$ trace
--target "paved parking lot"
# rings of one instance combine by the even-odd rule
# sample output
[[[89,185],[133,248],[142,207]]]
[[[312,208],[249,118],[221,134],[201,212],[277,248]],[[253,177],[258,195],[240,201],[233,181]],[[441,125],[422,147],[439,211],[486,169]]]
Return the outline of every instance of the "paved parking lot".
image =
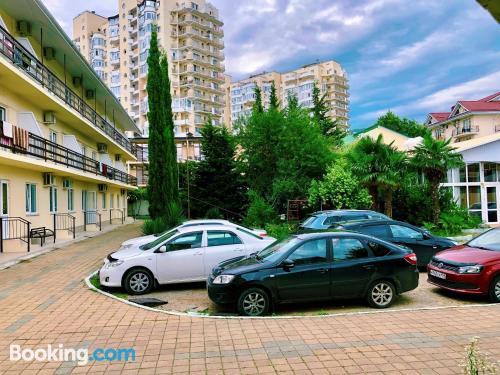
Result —
[[[492,358],[500,359],[500,305],[451,308],[432,310],[392,310],[373,314],[324,317],[281,319],[223,319],[176,316],[135,308],[86,289],[82,279],[101,264],[103,257],[118,246],[123,240],[138,234],[138,225],[129,225],[98,237],[92,238],[17,265],[0,272],[0,374],[68,374],[72,373],[177,374],[337,374],[352,373],[459,374],[461,370],[458,365],[464,357],[464,347],[473,336],[480,336],[480,348]],[[32,348],[62,344],[68,347],[95,347],[134,348],[138,356],[134,362],[91,362],[85,366],[78,366],[73,362],[13,362],[8,360],[9,346],[13,343]]]

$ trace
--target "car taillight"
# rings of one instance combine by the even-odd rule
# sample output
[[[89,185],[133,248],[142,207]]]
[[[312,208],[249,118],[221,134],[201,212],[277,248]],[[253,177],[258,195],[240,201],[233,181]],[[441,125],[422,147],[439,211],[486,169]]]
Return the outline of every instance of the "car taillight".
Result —
[[[417,263],[417,257],[415,253],[412,253],[405,256],[404,257],[405,260],[412,265],[416,265]]]
[[[266,237],[267,235],[267,233],[260,233],[259,236],[262,237]]]

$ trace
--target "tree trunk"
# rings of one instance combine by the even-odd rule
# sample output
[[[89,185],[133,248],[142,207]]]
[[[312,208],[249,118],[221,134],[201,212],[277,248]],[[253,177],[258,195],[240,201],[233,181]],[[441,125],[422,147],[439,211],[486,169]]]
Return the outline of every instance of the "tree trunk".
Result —
[[[436,225],[438,224],[440,215],[440,211],[439,192],[439,181],[430,181],[431,196],[432,206],[432,222]]]
[[[392,214],[393,208],[392,204],[393,202],[393,193],[392,189],[387,189],[385,193],[385,202],[384,206],[385,210],[385,215],[389,216],[388,217],[392,218]]]
[[[371,184],[370,186],[369,184],[369,194],[371,195],[372,199],[372,210],[377,211],[378,213],[379,209],[378,194],[378,189],[376,185],[375,184]]]

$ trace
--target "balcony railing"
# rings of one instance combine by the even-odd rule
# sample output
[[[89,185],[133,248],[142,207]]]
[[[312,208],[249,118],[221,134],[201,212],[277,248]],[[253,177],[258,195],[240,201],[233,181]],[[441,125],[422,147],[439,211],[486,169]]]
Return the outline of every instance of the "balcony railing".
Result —
[[[66,167],[90,173],[104,177],[110,180],[117,181],[130,185],[137,186],[137,182],[136,178],[122,171],[88,157],[36,135],[28,132],[28,139],[27,150],[18,146],[2,144],[0,148],[4,147],[11,150],[14,153],[23,154],[47,161],[53,162],[57,164],[66,166]]]
[[[479,126],[471,127],[473,126],[469,127],[465,127],[457,128],[452,131],[452,136],[454,137],[458,137],[462,135],[473,134],[475,134],[479,132]]]
[[[4,56],[16,67],[35,80],[53,94],[63,101],[70,107],[75,110],[92,123],[94,127],[101,130],[110,137],[118,144],[133,154],[134,145],[130,143],[126,136],[117,131],[115,127],[98,114],[93,108],[77,95],[63,82],[45,66],[0,25],[0,53]]]
[[[137,161],[142,162],[147,162],[148,160],[148,147],[144,146],[137,146],[137,151],[136,153]]]

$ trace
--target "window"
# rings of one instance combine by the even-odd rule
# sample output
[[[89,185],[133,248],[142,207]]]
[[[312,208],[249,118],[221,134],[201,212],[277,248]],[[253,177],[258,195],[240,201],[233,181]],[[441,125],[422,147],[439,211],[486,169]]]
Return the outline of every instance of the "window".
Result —
[[[332,224],[340,222],[341,220],[340,216],[331,216],[329,217],[328,217],[324,220],[323,225],[332,225]],[[307,221],[306,223],[303,224],[307,224]],[[313,217],[311,218],[316,218],[314,217]]]
[[[240,238],[233,233],[225,231],[207,231],[207,247],[216,246],[223,246],[237,244],[242,244]]]
[[[49,136],[50,143],[51,142],[57,144],[57,133],[53,131],[50,131]]]
[[[497,180],[497,164],[495,163],[484,163],[484,180],[487,182],[496,182]]]
[[[321,239],[317,240],[308,241],[297,248],[287,259],[294,261],[295,265],[301,265],[323,263],[327,262],[327,246],[326,239]]]
[[[482,206],[481,199],[481,187],[479,186],[469,186],[469,195],[468,193],[469,199],[469,209],[472,210],[481,210]]]
[[[371,249],[374,255],[378,257],[387,255],[388,254],[392,251],[387,247],[379,243],[371,241],[368,241],[367,243],[369,248]]]
[[[368,251],[360,240],[352,238],[342,238],[340,239],[334,239],[333,245],[334,261],[342,261],[356,259],[364,258],[368,257]]]
[[[6,119],[6,109],[4,107],[0,107],[0,119],[1,121],[5,121]]]
[[[74,189],[72,188],[68,188],[67,193],[67,205],[69,213],[74,211]]]
[[[58,209],[57,204],[57,188],[53,186],[50,186],[49,189],[49,209],[51,213],[56,213]]]
[[[36,214],[37,212],[37,207],[36,184],[31,183],[27,183],[26,186],[26,195],[25,199],[26,203],[26,213],[29,214]]]
[[[366,226],[361,228],[360,231],[363,233],[377,237],[386,237],[384,238],[390,237],[390,233],[389,228],[387,225],[369,225],[371,226]]]
[[[393,237],[400,238],[422,239],[423,239],[423,237],[422,233],[418,231],[408,227],[399,225],[390,225],[391,230],[393,235]]]
[[[106,209],[106,193],[100,193],[102,194],[101,198],[102,196],[102,209]]]
[[[114,208],[114,194],[110,194],[110,207],[111,209]]]
[[[168,251],[173,251],[187,249],[197,248],[201,247],[202,235],[203,232],[193,232],[195,233],[190,233],[182,235],[178,237],[169,243],[167,247]]]
[[[468,164],[467,166],[468,182],[479,182],[480,180],[480,174],[479,172],[480,170],[478,162],[473,164]]]

